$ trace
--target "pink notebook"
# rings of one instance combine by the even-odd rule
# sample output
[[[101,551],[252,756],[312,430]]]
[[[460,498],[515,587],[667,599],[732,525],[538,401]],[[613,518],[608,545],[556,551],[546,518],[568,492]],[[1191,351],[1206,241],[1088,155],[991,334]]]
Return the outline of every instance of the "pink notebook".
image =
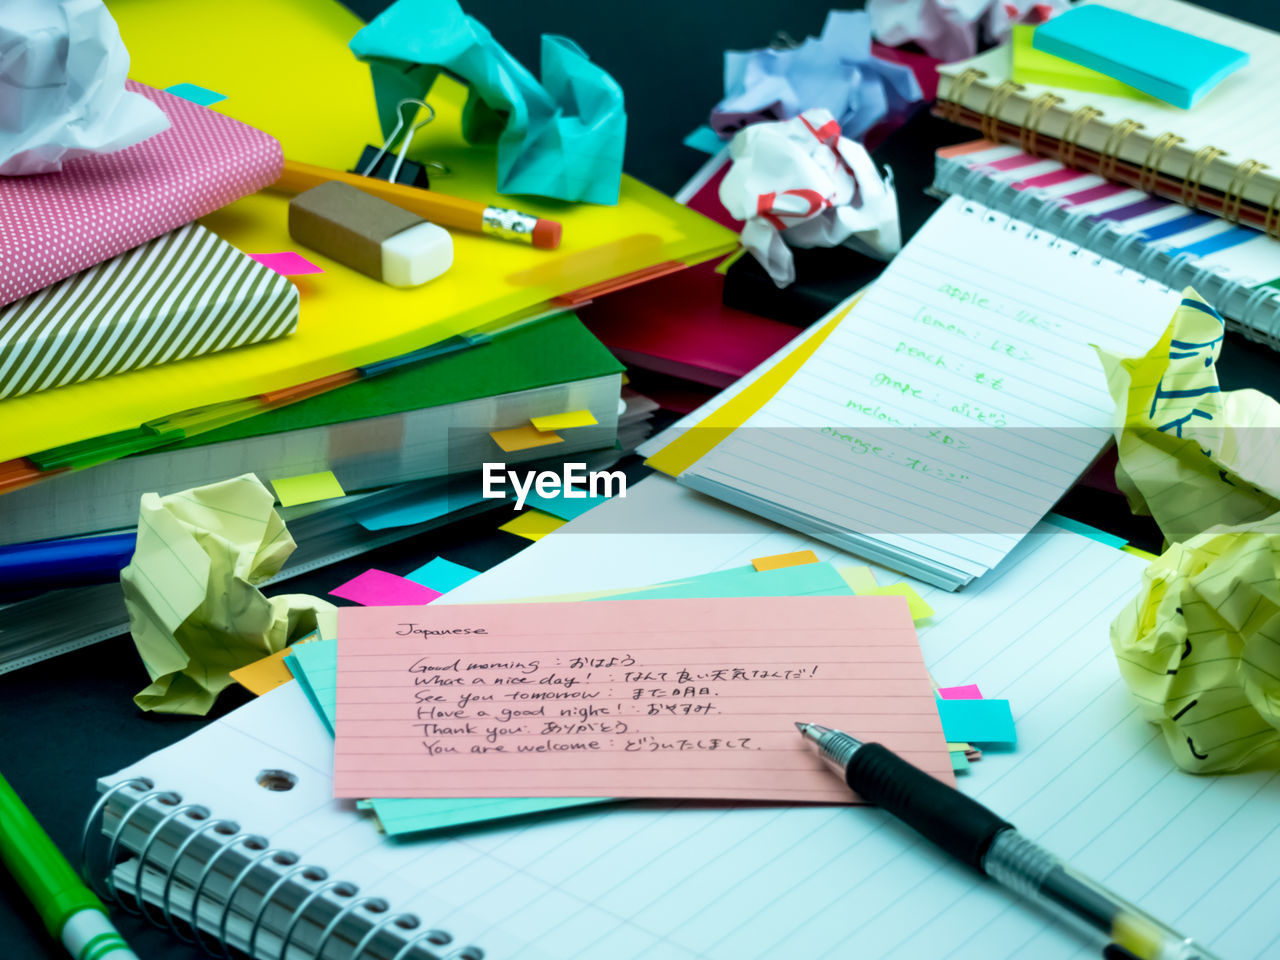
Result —
[[[200,105],[129,80],[126,87],[155,102],[171,121],[169,129],[119,152],[70,160],[59,173],[0,178],[0,302],[6,304],[188,223],[274,182],[284,169],[280,144],[267,134]]]

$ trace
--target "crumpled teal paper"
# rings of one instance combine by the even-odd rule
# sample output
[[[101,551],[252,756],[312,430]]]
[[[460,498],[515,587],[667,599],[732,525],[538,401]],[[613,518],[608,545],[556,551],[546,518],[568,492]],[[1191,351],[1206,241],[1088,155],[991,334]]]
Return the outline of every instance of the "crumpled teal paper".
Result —
[[[498,192],[615,205],[619,196],[627,120],[621,87],[569,38],[544,34],[541,52],[541,83],[494,39],[480,22],[464,14],[455,0],[398,0],[355,35],[349,46],[358,58],[370,64],[380,124],[385,136],[396,128],[399,102],[406,98],[423,98],[442,69],[471,87],[463,115],[463,136],[469,143],[497,143]]]

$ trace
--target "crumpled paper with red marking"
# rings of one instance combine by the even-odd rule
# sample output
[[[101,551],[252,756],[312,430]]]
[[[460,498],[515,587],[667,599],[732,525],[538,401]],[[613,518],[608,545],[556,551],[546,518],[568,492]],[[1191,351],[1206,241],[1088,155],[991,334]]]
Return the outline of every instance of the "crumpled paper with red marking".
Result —
[[[755,256],[780,288],[795,280],[794,259],[788,245],[804,248],[845,245],[887,260],[902,247],[896,197],[890,172],[881,175],[864,147],[841,135],[839,124],[828,110],[814,108],[786,121],[753,124],[738,132],[730,144],[731,166],[718,189],[721,202],[732,216],[745,222],[740,242]]]

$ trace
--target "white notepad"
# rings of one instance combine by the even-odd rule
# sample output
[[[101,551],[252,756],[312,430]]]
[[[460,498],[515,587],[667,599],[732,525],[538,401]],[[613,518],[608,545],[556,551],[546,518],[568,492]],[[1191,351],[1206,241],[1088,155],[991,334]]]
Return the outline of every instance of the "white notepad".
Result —
[[[935,214],[803,366],[755,415],[680,475],[681,483],[932,583],[955,590],[994,567],[1071,486],[1109,440],[1114,407],[1092,343],[1128,356],[1144,353],[1168,325],[1180,294],[1019,221],[954,196]]]
[[[564,960],[772,960],[776,958],[1034,958],[1048,960],[1092,956],[1075,938],[875,809],[627,805],[405,843],[380,840],[369,823],[328,795],[332,742],[298,689],[291,683],[103,782],[141,774],[270,838],[274,844],[387,897],[392,905],[485,950],[485,960],[545,955]],[[998,569],[961,595],[917,586],[938,614],[920,633],[926,660],[940,684],[979,682],[986,696],[1011,698],[1020,738],[1016,752],[987,752],[960,784],[1029,834],[1112,887],[1233,959],[1272,957],[1280,944],[1274,916],[1280,836],[1274,815],[1280,784],[1268,773],[1215,778],[1184,775],[1172,765],[1154,727],[1138,718],[1107,647],[1108,621],[1136,588],[1142,560],[1074,534],[1040,526]],[[771,525],[709,503],[662,477],[652,477],[448,595],[450,602],[480,602],[525,595],[642,584],[741,565],[753,558],[811,546],[825,558],[840,555]],[[301,776],[293,791],[269,794],[253,782],[262,767],[284,768]],[[671,523],[687,533],[624,533]]]

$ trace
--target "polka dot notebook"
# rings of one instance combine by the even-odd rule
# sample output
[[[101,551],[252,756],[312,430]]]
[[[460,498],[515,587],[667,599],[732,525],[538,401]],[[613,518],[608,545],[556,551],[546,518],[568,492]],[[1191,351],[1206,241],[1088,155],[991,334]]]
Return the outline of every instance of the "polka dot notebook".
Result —
[[[241,122],[191,102],[129,80],[125,86],[157,104],[169,118],[170,128],[140,143],[114,153],[84,157],[67,162],[61,172],[0,179],[0,304],[8,303],[184,225],[276,181],[283,168],[283,153],[276,139]]]

